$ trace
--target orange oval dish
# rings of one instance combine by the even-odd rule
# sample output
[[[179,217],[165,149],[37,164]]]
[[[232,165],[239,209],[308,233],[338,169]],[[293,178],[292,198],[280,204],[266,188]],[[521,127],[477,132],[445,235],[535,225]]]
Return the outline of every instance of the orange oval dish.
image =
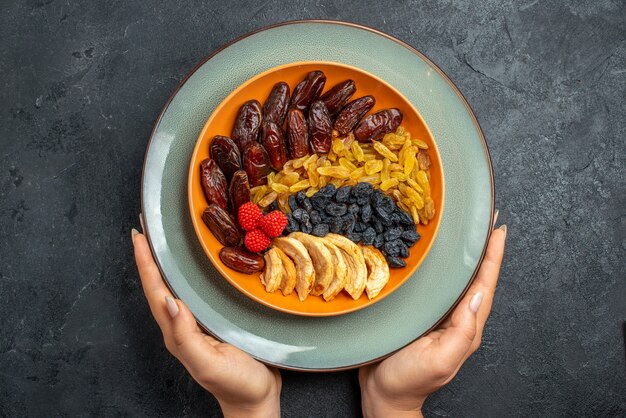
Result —
[[[444,203],[444,179],[441,158],[431,133],[419,113],[403,95],[383,80],[358,68],[331,62],[295,62],[270,69],[248,80],[231,93],[215,110],[209,118],[199,136],[191,158],[188,180],[188,196],[192,221],[195,231],[206,254],[223,277],[239,290],[256,301],[274,309],[287,313],[308,316],[332,316],[359,310],[385,298],[409,279],[427,255],[434,241],[441,222]],[[327,77],[324,92],[339,82],[349,79],[354,80],[357,89],[351,100],[367,95],[375,96],[376,103],[370,114],[382,109],[396,107],[403,113],[402,126],[411,133],[411,137],[425,141],[429,147],[428,151],[431,161],[431,194],[435,204],[435,215],[428,225],[418,225],[417,230],[421,237],[411,249],[409,258],[405,259],[407,267],[400,269],[390,269],[390,280],[375,299],[369,300],[365,292],[358,300],[354,300],[344,291],[329,303],[319,296],[310,296],[302,303],[295,292],[285,297],[279,290],[269,294],[260,282],[259,273],[248,275],[230,269],[221,262],[219,255],[222,246],[203,222],[201,216],[207,206],[200,180],[200,163],[209,156],[209,145],[215,135],[230,136],[233,124],[239,108],[246,100],[257,99],[262,105],[276,82],[285,81],[292,91],[307,73],[316,70],[322,70]]]

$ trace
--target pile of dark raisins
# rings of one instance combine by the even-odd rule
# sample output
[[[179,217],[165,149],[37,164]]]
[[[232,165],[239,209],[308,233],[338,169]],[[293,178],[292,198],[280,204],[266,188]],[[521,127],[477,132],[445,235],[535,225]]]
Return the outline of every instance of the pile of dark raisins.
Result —
[[[403,259],[409,257],[409,250],[421,236],[416,231],[415,224],[411,216],[398,207],[392,199],[368,183],[359,183],[354,186],[343,186],[338,189],[332,184],[324,186],[310,198],[302,191],[289,197],[289,203],[292,213],[287,215],[289,222],[283,233],[285,235],[295,231],[299,231],[321,237],[331,232],[344,235],[354,242],[376,247],[384,254],[390,267],[397,268],[405,267],[406,263]]]

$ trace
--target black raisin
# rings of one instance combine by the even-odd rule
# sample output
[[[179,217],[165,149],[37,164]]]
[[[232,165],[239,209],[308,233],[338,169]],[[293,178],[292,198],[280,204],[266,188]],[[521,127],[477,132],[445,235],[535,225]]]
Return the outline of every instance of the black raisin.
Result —
[[[304,191],[299,191],[296,195],[296,199],[299,204],[303,204],[303,202],[306,197],[306,192]]]
[[[397,207],[393,199],[387,196],[384,196],[381,201],[383,209],[390,214],[392,214],[395,210],[396,212]]]
[[[312,207],[320,211],[323,211],[330,202],[330,199],[327,197],[318,193],[317,193],[310,198],[310,202],[312,205]]]
[[[362,238],[362,234],[361,233],[353,232],[347,234],[347,238],[351,240],[356,243],[358,243],[361,239]]]
[[[342,229],[346,235],[347,234],[352,233],[354,229],[354,226],[356,222],[354,215],[350,214],[347,214],[342,217]]]
[[[415,225],[413,220],[411,216],[407,213],[401,210],[397,212],[399,218],[399,222],[404,225],[409,226],[413,226]]]
[[[346,203],[349,199],[352,188],[349,186],[343,186],[338,189],[335,195],[335,201],[339,203]]]
[[[399,256],[403,258],[405,258],[409,257],[409,249],[406,243],[401,240],[396,240],[398,248],[399,248]]]
[[[325,209],[326,213],[327,213],[332,216],[342,216],[346,213],[348,209],[345,203],[332,203],[332,202],[327,205]]]
[[[364,197],[368,197],[372,194],[373,190],[373,188],[372,184],[366,182],[362,182],[355,185],[352,190],[352,194],[355,198]]]
[[[392,228],[387,230],[384,234],[385,241],[393,241],[401,237],[403,231],[398,228]]]
[[[266,213],[268,213],[270,212],[278,209],[278,204],[277,200],[274,200],[266,209]]]
[[[384,244],[385,243],[383,235],[377,235],[374,240],[373,244],[376,248],[380,249]]]
[[[358,214],[360,212],[360,208],[357,203],[356,205],[354,202],[354,204],[350,204],[347,209],[349,213],[350,213],[354,215]]]
[[[301,231],[305,233],[309,234],[312,232],[313,226],[309,220],[307,218],[307,221],[302,223],[301,224]]]
[[[320,212],[316,210],[312,210],[309,215],[310,215],[310,219],[313,224],[316,225],[320,223],[321,223],[321,219]]]
[[[322,223],[327,223],[330,221],[331,217],[324,211],[318,211]]]
[[[401,268],[406,267],[406,262],[402,259],[398,257],[394,256],[387,256],[386,259],[389,267],[392,268]]]
[[[366,223],[368,223],[371,221],[372,209],[370,205],[366,204],[361,207],[361,220]]]
[[[288,223],[283,231],[283,235],[286,235],[292,232],[296,232],[300,230],[300,227],[298,221],[293,218],[292,214],[287,214]]]
[[[290,195],[288,199],[289,206],[292,211],[293,211],[298,208],[298,204],[295,195]]]
[[[342,229],[343,225],[343,220],[339,217],[332,217],[329,222],[329,227],[331,232],[336,233],[340,233]]]
[[[346,203],[351,204],[357,203],[356,202],[356,196],[355,198],[353,194],[351,194]]]
[[[327,234],[329,233],[329,226],[326,224],[318,224],[313,227],[311,234],[319,237],[323,237]]]
[[[335,185],[331,183],[326,185],[320,189],[317,193],[332,199],[335,195],[336,191],[336,187]]]
[[[374,226],[374,228],[377,234],[383,234],[384,230],[384,226],[383,225],[379,220],[375,220],[373,224]]]
[[[356,202],[359,206],[362,206],[369,203],[370,200],[369,197],[365,196],[366,197],[357,197]]]
[[[364,223],[362,222],[358,222],[355,224],[354,231],[357,232],[362,232],[366,230],[368,226]]]
[[[292,215],[294,219],[301,222],[303,220],[302,216],[307,213],[306,212],[304,209],[300,208],[295,208],[297,209],[293,210],[291,215]]]
[[[397,246],[395,241],[386,241],[382,248],[383,253],[388,256],[398,256],[400,251],[400,249],[398,245]]]
[[[376,233],[373,227],[367,227],[362,233],[362,241],[363,245],[372,245],[374,242],[376,237]]]
[[[376,212],[378,218],[382,223],[385,226],[391,226],[393,222],[392,222],[390,213],[389,213],[383,209],[379,206],[373,206],[374,212]]]
[[[311,212],[313,208],[312,203],[308,197],[305,197],[305,198],[302,203],[303,208],[308,212]]]
[[[405,241],[412,245],[418,240],[420,239],[420,236],[416,231],[412,230],[409,230],[402,232],[401,238]]]

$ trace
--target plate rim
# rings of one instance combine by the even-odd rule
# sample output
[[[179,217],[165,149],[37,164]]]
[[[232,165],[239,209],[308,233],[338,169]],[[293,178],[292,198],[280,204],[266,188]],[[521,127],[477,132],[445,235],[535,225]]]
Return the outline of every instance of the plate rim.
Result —
[[[467,284],[456,300],[444,314],[428,329],[404,345],[388,353],[368,361],[339,367],[319,368],[295,367],[267,361],[249,353],[252,357],[265,364],[285,370],[312,372],[326,372],[350,370],[378,362],[392,355],[437,328],[459,304],[466,294],[475,279],[486,253],[487,247],[493,228],[496,190],[492,159],[482,128],[471,106],[466,98],[449,76],[425,54],[409,44],[397,38],[382,31],[366,25],[342,20],[324,19],[295,19],[267,25],[241,35],[224,44],[202,59],[188,72],[171,93],[156,119],[147,144],[142,167],[140,196],[141,204],[140,222],[156,264],[166,285],[172,294],[178,299],[178,296],[163,273],[163,269],[155,253],[147,225],[142,218],[145,210],[144,188],[148,155],[154,138],[164,116],[176,95],[188,80],[207,62],[220,52],[244,39],[264,31],[288,25],[305,24],[329,24],[350,27],[367,31],[383,37],[396,43],[405,48],[426,62],[439,74],[461,101],[469,115],[477,131],[486,160],[489,173],[491,206],[490,211],[490,219],[484,245],[476,267],[469,279]],[[198,325],[207,333],[223,343],[223,340],[209,330],[201,322],[197,321]]]
[[[270,68],[249,78],[238,86],[221,101],[209,116],[198,136],[189,163],[187,181],[187,195],[189,214],[196,235],[207,257],[222,276],[234,287],[249,298],[270,308],[288,314],[309,317],[329,317],[342,315],[368,308],[389,296],[396,291],[413,276],[419,267],[425,260],[435,242],[442,223],[445,206],[445,175],[440,151],[435,138],[421,113],[402,92],[381,77],[356,66],[339,62],[320,60],[308,60],[306,61],[295,61],[278,65]],[[227,276],[223,263],[217,264],[218,259],[211,256],[207,244],[199,232],[199,219],[195,216],[193,198],[191,192],[198,161],[197,155],[200,149],[201,140],[207,133],[209,125],[213,120],[216,114],[237,92],[269,73],[292,67],[307,65],[332,65],[342,67],[365,74],[383,84],[405,100],[421,122],[432,139],[435,157],[439,162],[442,195],[439,203],[441,207],[435,220],[433,237],[415,265],[409,268],[410,272],[405,279],[398,283],[392,291],[379,296],[374,299],[369,299],[365,305],[360,305],[329,313],[319,312],[298,311],[283,307],[274,305],[248,291],[236,281]]]

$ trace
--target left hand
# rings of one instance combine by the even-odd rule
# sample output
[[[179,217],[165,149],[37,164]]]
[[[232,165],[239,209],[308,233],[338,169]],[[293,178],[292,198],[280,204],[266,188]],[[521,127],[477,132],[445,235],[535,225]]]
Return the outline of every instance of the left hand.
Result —
[[[163,280],[153,257],[145,236],[133,230],[132,236],[134,247],[135,258],[145,295],[153,315],[161,329],[166,346],[169,352],[178,359],[197,382],[216,397],[226,417],[280,417],[280,406],[281,376],[278,370],[265,366],[234,346],[218,341],[201,330],[191,312],[183,302],[174,298]]]

